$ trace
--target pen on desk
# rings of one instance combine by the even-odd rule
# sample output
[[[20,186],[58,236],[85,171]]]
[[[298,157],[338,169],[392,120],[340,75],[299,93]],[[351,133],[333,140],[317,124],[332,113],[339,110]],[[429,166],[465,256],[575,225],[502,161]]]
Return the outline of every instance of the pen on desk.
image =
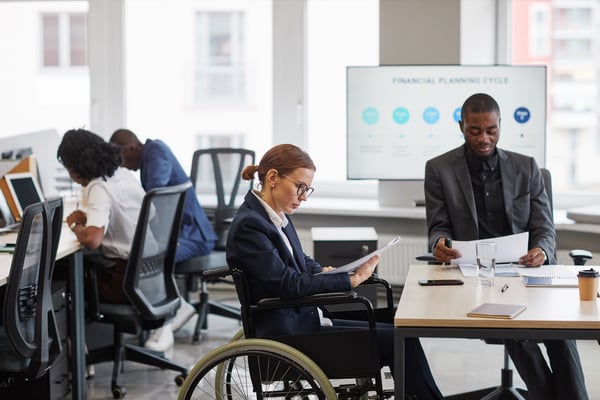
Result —
[[[503,293],[507,290],[508,290],[509,287],[508,284],[505,283],[503,287],[501,288],[501,292]]]

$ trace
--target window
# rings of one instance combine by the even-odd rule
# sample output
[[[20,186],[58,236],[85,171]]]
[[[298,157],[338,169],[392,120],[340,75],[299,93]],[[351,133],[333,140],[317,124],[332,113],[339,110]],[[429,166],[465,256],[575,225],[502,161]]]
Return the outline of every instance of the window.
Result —
[[[2,109],[2,118],[0,122],[0,138],[35,131],[55,130],[61,134],[67,130],[76,127],[90,127],[90,81],[87,66],[87,19],[88,5],[87,1],[38,1],[34,2],[12,1],[0,1],[0,48],[9,51],[10,56],[3,57],[0,63],[0,109]]]
[[[135,132],[142,141],[146,138],[160,139],[167,143],[185,169],[190,171],[193,153],[196,149],[211,146],[240,145],[260,153],[272,144],[272,0],[234,0],[222,1],[204,0],[184,1],[124,0],[125,103],[126,117],[125,126]]]
[[[197,16],[196,29],[197,54],[196,65],[197,70],[196,77],[196,101],[200,103],[220,101],[244,101],[245,74],[244,61],[244,15],[240,12],[199,12]]]
[[[346,182],[346,66],[379,65],[379,9],[377,0],[307,0],[306,30],[307,118],[308,150],[317,166],[319,182]],[[332,21],[335,21],[335,29],[332,29]]]
[[[596,50],[600,45],[600,32],[597,21],[600,17],[600,3],[596,0],[583,0],[575,2],[532,2],[528,10],[530,18],[519,18],[513,10],[513,64],[546,64],[548,68],[548,105],[546,164],[552,173],[554,191],[591,191],[600,189],[600,177],[596,172],[600,167],[600,115],[598,91],[600,84],[600,54]],[[522,32],[530,32],[529,49],[523,49]],[[518,2],[512,2],[516,10],[522,5]],[[548,15],[552,15],[552,23],[548,24]],[[549,46],[547,51],[541,51],[545,46]]]
[[[546,3],[533,3],[530,7],[530,21],[529,44],[529,50],[531,55],[535,57],[546,57],[550,55],[550,42],[551,44],[550,30],[551,22],[549,5]]]
[[[69,15],[70,24],[69,22],[70,30],[69,40],[70,46],[70,56],[69,58],[71,66],[82,66],[86,65],[87,52],[86,51],[86,45],[87,39],[86,34],[87,30],[86,23],[86,15]]]
[[[47,68],[68,67],[80,67],[86,65],[87,50],[86,47],[86,18],[85,14],[52,13],[43,13],[41,18],[42,30],[42,66]]]

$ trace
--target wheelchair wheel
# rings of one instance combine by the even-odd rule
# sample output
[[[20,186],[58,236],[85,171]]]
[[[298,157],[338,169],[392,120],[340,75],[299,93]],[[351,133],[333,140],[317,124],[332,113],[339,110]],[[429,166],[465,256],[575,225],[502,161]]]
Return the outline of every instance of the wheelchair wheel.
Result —
[[[192,400],[209,399],[230,400],[254,398],[309,399],[317,399],[324,400],[337,398],[335,391],[325,374],[313,361],[301,352],[280,342],[262,339],[239,339],[231,342],[212,351],[196,364],[190,372],[179,393],[178,400]]]

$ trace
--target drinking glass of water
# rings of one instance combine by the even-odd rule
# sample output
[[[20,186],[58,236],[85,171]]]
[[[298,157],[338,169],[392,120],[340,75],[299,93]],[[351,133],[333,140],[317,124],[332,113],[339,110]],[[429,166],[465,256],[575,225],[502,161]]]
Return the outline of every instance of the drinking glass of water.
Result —
[[[483,241],[484,242],[477,242],[476,245],[477,266],[478,272],[478,286],[493,286],[495,273],[496,247],[496,243]]]

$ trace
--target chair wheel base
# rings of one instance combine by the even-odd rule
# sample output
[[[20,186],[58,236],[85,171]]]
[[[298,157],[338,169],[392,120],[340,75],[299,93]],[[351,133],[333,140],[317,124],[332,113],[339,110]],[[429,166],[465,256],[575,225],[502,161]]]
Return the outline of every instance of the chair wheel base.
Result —
[[[122,399],[127,393],[127,389],[121,386],[116,385],[111,388],[113,398],[116,399]]]

